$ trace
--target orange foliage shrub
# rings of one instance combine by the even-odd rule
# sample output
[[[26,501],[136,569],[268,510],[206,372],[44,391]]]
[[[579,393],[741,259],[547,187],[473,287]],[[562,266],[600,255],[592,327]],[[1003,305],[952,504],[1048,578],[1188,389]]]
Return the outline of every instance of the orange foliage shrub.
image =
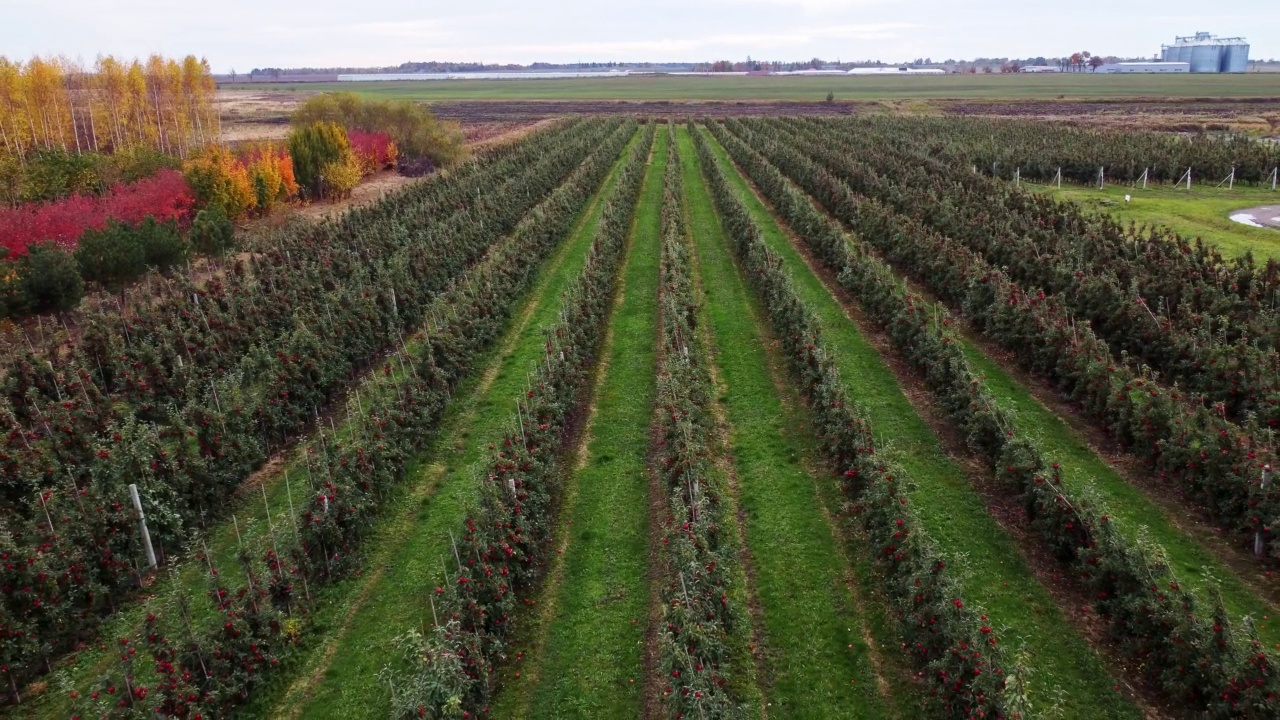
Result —
[[[252,148],[242,156],[242,160],[246,165],[249,178],[255,194],[255,207],[259,214],[268,214],[277,204],[285,202],[297,195],[299,188],[294,176],[292,160],[286,150],[269,143]]]
[[[247,167],[226,149],[220,146],[210,146],[199,156],[184,164],[184,174],[200,206],[219,206],[229,218],[238,219],[245,217],[257,204],[257,199]]]
[[[184,164],[184,174],[194,193],[200,206],[216,206],[222,209],[230,219],[241,219],[250,214],[267,215],[278,205],[298,196],[299,186],[295,178],[292,159],[286,149],[269,143],[253,145],[236,156],[223,147],[211,147],[198,157]]]

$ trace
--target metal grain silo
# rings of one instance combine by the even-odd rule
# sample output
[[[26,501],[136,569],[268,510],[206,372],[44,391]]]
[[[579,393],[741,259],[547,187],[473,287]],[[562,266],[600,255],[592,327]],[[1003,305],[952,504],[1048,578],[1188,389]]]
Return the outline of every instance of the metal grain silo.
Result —
[[[1222,41],[1220,63],[1220,71],[1226,73],[1242,73],[1247,72],[1249,47],[1243,38],[1230,38]]]
[[[1221,53],[1222,47],[1212,42],[1197,39],[1197,41],[1190,45],[1190,73],[1218,73],[1221,65]]]

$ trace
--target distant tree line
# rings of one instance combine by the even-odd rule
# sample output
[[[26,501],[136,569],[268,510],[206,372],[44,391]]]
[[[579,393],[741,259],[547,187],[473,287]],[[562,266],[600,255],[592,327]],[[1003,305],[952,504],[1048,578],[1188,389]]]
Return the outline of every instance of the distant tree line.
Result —
[[[444,73],[521,71],[525,70],[546,71],[584,69],[654,68],[681,68],[690,67],[692,63],[608,62],[586,62],[564,63],[534,62],[527,65],[515,63],[502,64],[474,62],[414,61],[393,66],[375,67],[349,67],[253,68],[248,75],[255,77],[276,77],[288,75],[313,75],[395,73]]]
[[[273,68],[254,68],[249,75],[257,77],[277,77],[291,75],[326,74],[467,72],[596,70],[627,69],[716,72],[789,71],[812,69],[845,70],[870,67],[899,67],[936,68],[958,73],[1018,72],[1028,66],[1050,66],[1064,72],[1080,72],[1093,71],[1107,63],[1152,60],[1147,57],[1128,57],[1109,55],[1094,55],[1086,50],[1059,57],[1039,56],[1023,58],[993,57],[935,60],[930,57],[918,57],[909,61],[888,62],[878,59],[867,59],[854,61],[830,60],[815,57],[807,60],[758,60],[749,56],[744,60],[723,59],[700,62],[583,62],[566,63],[536,62],[528,64],[499,64],[474,62],[418,61],[383,67]],[[1276,60],[1253,60],[1250,64],[1253,70],[1280,69]]]

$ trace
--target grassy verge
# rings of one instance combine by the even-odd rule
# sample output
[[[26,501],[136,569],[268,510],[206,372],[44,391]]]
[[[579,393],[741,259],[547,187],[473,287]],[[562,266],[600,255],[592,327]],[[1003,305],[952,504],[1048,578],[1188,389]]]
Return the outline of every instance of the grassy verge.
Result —
[[[1192,191],[1164,186],[1152,186],[1147,190],[1119,185],[1112,185],[1102,190],[1076,186],[1065,186],[1060,189],[1027,183],[1028,189],[1077,202],[1087,207],[1109,215],[1121,222],[1165,226],[1188,238],[1201,237],[1208,243],[1218,246],[1224,255],[1235,258],[1251,250],[1257,259],[1280,258],[1280,229],[1248,227],[1229,218],[1234,212],[1264,205],[1280,205],[1280,194],[1265,188],[1238,186],[1232,189],[1193,185]],[[1126,194],[1132,196],[1129,203],[1123,202]]]
[[[477,385],[459,394],[458,413],[442,428],[441,439],[427,461],[416,468],[406,484],[412,489],[405,501],[397,505],[388,527],[371,547],[370,576],[356,579],[342,599],[324,608],[332,616],[323,642],[309,651],[293,684],[261,703],[260,710],[278,716],[289,714],[299,717],[348,717],[387,713],[387,692],[376,676],[389,658],[383,651],[397,634],[426,620],[427,596],[442,573],[441,561],[449,552],[449,532],[458,524],[462,511],[475,498],[474,467],[488,458],[487,443],[505,429],[514,408],[507,404],[523,390],[528,366],[542,357],[543,328],[556,320],[561,292],[580,274],[603,208],[602,200],[615,184],[621,163],[619,159],[570,236],[551,259],[528,294],[523,307]]]
[[[654,385],[658,268],[662,180],[667,154],[666,133],[659,132],[641,193],[632,240],[599,384],[587,428],[586,451],[570,485],[563,517],[568,535],[558,583],[545,591],[552,608],[541,649],[503,675],[505,686],[494,709],[496,717],[634,717],[640,713],[643,683],[643,619],[647,617],[647,516],[649,483],[646,468]]]
[[[874,428],[878,446],[891,453],[918,486],[913,502],[930,534],[947,556],[965,559],[962,575],[967,599],[982,606],[995,622],[1006,626],[1000,636],[1020,639],[1034,673],[1029,690],[1034,706],[1047,707],[1056,701],[1070,717],[1133,717],[1138,713],[1116,690],[1096,652],[1069,625],[1045,588],[1038,582],[998,523],[992,518],[979,495],[968,485],[965,470],[946,455],[938,440],[904,394],[878,351],[861,335],[816,275],[811,273],[772,216],[726,157],[723,149],[712,139],[714,151],[763,232],[764,240],[790,266],[796,290],[820,318],[826,342],[853,397],[863,406]]]
[[[804,465],[817,455],[798,397],[785,403],[771,371],[761,317],[735,267],[702,177],[687,129],[681,128],[679,138],[690,219],[703,286],[708,300],[703,311],[714,345],[714,361],[725,386],[722,397],[742,506],[746,513],[745,536],[753,554],[757,594],[763,607],[765,654],[768,711],[782,717],[880,717],[886,714],[865,635],[863,611],[846,585],[850,573],[815,486],[822,483]]]

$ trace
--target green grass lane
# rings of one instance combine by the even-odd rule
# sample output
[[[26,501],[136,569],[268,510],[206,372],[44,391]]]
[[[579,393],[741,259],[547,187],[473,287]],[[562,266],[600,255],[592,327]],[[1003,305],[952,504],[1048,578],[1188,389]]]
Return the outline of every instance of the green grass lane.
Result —
[[[577,718],[623,718],[640,716],[644,684],[643,647],[649,592],[647,583],[649,483],[647,461],[654,398],[660,220],[664,171],[667,158],[667,133],[657,132],[653,153],[640,195],[632,237],[599,384],[585,433],[586,450],[567,493],[563,527],[568,534],[560,583],[545,589],[552,607],[541,651],[524,659],[521,677],[505,674],[507,684],[495,707],[494,717]]]
[[[1199,97],[1231,98],[1278,97],[1275,73],[1228,74],[1188,74],[1177,76],[1147,76],[1080,73],[1056,74],[1019,74],[916,76],[909,77],[835,76],[809,77],[783,76],[690,76],[636,75],[625,77],[546,79],[411,80],[301,83],[244,83],[224,85],[227,90],[262,92],[310,93],[342,91],[383,98],[408,99],[433,102],[503,100],[674,100],[679,101],[756,100],[821,102],[830,91],[838,102],[853,100],[930,99],[1076,100],[1094,98],[1145,100],[1156,98]]]
[[[353,613],[350,599],[335,614],[329,635],[308,657],[295,681],[272,699],[273,714],[312,718],[384,717],[390,712],[388,691],[376,675],[393,658],[392,639],[408,629],[431,621],[427,596],[443,576],[441,561],[450,551],[449,531],[456,531],[464,510],[477,498],[475,474],[488,455],[488,444],[505,429],[514,411],[514,400],[525,388],[527,370],[542,356],[543,328],[554,322],[560,309],[560,295],[580,274],[603,209],[603,200],[615,185],[621,165],[631,148],[629,143],[566,242],[559,247],[528,292],[516,317],[490,363],[483,381],[472,392],[456,394],[461,411],[442,431],[437,452],[419,465],[405,483],[425,490],[400,507],[392,523],[403,532],[387,534],[394,546],[374,549],[366,573],[374,577],[352,597],[361,603]]]
[[[960,575],[967,600],[981,605],[1002,630],[1007,645],[1025,646],[1033,674],[1029,689],[1034,705],[1044,708],[1058,701],[1067,717],[1137,717],[1141,713],[1120,695],[1097,653],[1067,622],[1057,605],[1024,562],[1012,541],[989,513],[981,496],[968,484],[964,469],[948,457],[935,435],[914,408],[877,350],[864,338],[820,280],[811,272],[763,203],[757,197],[717,143],[707,135],[718,158],[761,229],[768,245],[788,263],[797,293],[819,316],[825,339],[852,396],[865,411],[874,428],[878,444],[902,465],[918,488],[912,499],[931,537],[948,557],[961,558]]]
[[[1023,183],[1027,189],[1076,202],[1089,209],[1106,214],[1126,225],[1130,222],[1167,227],[1190,240],[1199,237],[1218,248],[1226,257],[1238,257],[1252,250],[1256,259],[1280,258],[1280,230],[1248,226],[1230,219],[1230,214],[1264,205],[1280,206],[1280,193],[1270,191],[1270,187],[1237,186],[1232,189],[1194,185],[1191,191],[1163,186],[1153,186],[1145,190],[1118,184],[1109,186],[1102,190],[1077,186],[1053,187]],[[1124,195],[1131,195],[1131,202],[1124,202]]]
[[[824,516],[817,486],[826,480],[815,477],[804,464],[818,455],[798,397],[784,401],[771,372],[762,316],[737,271],[705,185],[687,128],[680,128],[679,139],[690,220],[706,302],[704,311],[725,390],[720,399],[729,427],[729,442],[739,482],[740,503],[747,513],[745,536],[753,555],[757,594],[763,609],[766,662],[765,692],[770,714],[780,717],[882,717],[886,714],[863,631],[863,608],[857,607],[848,587],[840,541]]]
[[[1171,523],[1165,512],[1094,453],[1083,439],[1059,416],[1044,406],[1023,386],[971,342],[966,340],[961,346],[971,366],[981,376],[1001,407],[1014,411],[1019,432],[1033,438],[1047,458],[1062,465],[1067,482],[1079,487],[1089,487],[1105,505],[1116,526],[1129,538],[1136,539],[1140,528],[1145,526],[1148,537],[1166,551],[1170,564],[1182,586],[1196,594],[1204,612],[1212,611],[1211,588],[1216,585],[1232,618],[1237,620],[1247,614],[1252,615],[1265,646],[1274,648],[1280,641],[1280,618],[1275,622],[1264,619],[1280,610],[1250,590],[1233,571],[1198,542]]]

